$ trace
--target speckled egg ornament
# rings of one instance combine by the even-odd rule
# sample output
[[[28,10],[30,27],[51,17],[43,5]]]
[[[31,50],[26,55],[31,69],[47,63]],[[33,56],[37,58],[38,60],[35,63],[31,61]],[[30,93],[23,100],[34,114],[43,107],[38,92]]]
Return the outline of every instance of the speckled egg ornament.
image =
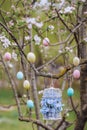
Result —
[[[68,88],[67,93],[67,94],[69,97],[74,95],[74,89],[72,88]]]
[[[28,100],[27,103],[27,107],[31,109],[34,108],[34,104],[32,100]]]
[[[27,58],[30,63],[35,63],[36,59],[36,57],[34,53],[30,52],[27,54]]]
[[[7,52],[4,54],[4,57],[5,61],[10,61],[11,59],[11,53]]]
[[[43,44],[44,46],[48,46],[50,41],[49,40],[47,37],[43,39]]]
[[[75,79],[79,79],[80,77],[80,71],[78,70],[74,70],[73,75],[73,76]]]
[[[27,90],[30,89],[30,82],[27,80],[26,79],[23,83],[23,87]]]
[[[75,57],[74,56],[73,61],[74,66],[78,66],[80,62],[80,59],[77,57]]]
[[[20,71],[19,71],[16,76],[17,76],[17,79],[22,80],[24,76],[22,72]]]

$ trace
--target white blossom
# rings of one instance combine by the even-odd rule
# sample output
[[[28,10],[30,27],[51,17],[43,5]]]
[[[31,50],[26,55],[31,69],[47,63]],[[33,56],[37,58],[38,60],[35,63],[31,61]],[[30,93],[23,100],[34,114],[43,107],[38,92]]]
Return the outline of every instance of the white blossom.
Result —
[[[38,35],[35,35],[34,37],[35,43],[36,45],[40,45],[41,39]]]
[[[27,16],[26,21],[29,25],[29,22],[31,24],[35,24],[36,23],[36,19],[34,18],[28,18]]]
[[[28,24],[28,29],[32,29],[32,24]]]
[[[87,37],[83,39],[86,43],[87,41]]]
[[[68,50],[70,51],[71,54],[73,51],[73,49]]]
[[[68,52],[70,49],[69,47],[65,47],[65,48]]]
[[[25,94],[22,96],[25,98],[28,96]]]
[[[18,61],[17,55],[13,49],[12,56],[12,58],[16,61]]]
[[[42,22],[37,22],[35,18],[31,18],[27,17],[25,20],[28,25],[28,28],[32,28],[32,25],[34,25],[38,27],[39,28],[40,28],[44,25],[43,24]]]
[[[64,52],[61,50],[59,50],[60,55],[62,53]]]
[[[42,90],[37,93],[39,94],[43,94],[43,90]]]
[[[48,0],[40,0],[40,5],[43,6],[47,5],[48,4]]]
[[[50,2],[47,0],[40,0],[39,2],[35,2],[34,7],[33,5],[34,10],[36,8],[37,10],[38,7],[42,10],[46,9],[45,10],[47,9],[48,11],[50,4],[51,6],[51,2]],[[42,7],[43,7],[43,8],[42,9]]]
[[[13,68],[13,63],[12,65],[9,61],[8,66],[9,68]]]
[[[9,25],[12,26],[14,26],[14,23],[12,19],[10,22],[9,20]]]
[[[13,64],[9,61],[6,62],[6,63],[9,68],[13,68]]]
[[[75,7],[70,6],[72,7],[69,6],[65,8],[64,11],[65,14],[70,13],[72,13],[75,9]]]
[[[62,10],[59,11],[60,14],[64,14],[64,11]]]
[[[81,2],[85,2],[87,0],[80,0]]]
[[[53,25],[49,25],[48,27],[50,30],[54,30],[54,26]]]
[[[10,7],[14,10],[16,10],[15,6],[13,5]]]
[[[66,116],[69,117],[69,113],[67,113]]]
[[[40,28],[44,25],[43,24],[41,21],[40,23],[36,22],[35,25],[39,28]]]
[[[27,41],[31,39],[30,38],[29,36],[25,36],[25,40]]]
[[[1,43],[2,42],[3,47],[8,48],[11,44],[11,43],[8,38],[7,38],[3,35],[1,33],[0,38]]]
[[[84,14],[85,15],[87,16],[87,11],[85,11]]]

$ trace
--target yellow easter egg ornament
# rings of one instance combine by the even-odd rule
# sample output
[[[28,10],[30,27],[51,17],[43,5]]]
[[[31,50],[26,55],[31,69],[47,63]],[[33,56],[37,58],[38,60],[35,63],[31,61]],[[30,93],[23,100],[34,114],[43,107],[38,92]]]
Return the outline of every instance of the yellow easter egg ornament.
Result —
[[[75,57],[74,56],[73,61],[74,66],[78,66],[80,62],[80,59],[77,57]]]
[[[34,53],[30,52],[27,54],[27,58],[30,63],[35,63],[36,59],[36,57]]]
[[[66,68],[62,66],[60,67],[59,68],[59,75],[61,75],[65,74],[66,70]]]
[[[27,90],[31,89],[30,88],[30,82],[27,80],[26,79],[23,83],[23,87]]]

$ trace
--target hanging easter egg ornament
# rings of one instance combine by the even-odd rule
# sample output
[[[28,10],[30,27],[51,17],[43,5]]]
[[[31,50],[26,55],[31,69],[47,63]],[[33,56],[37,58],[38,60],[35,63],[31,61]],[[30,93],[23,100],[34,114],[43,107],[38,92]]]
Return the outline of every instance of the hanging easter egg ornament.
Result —
[[[17,79],[22,80],[24,76],[22,72],[20,71],[19,71],[16,76],[17,76]]]
[[[78,66],[80,62],[80,59],[77,57],[75,57],[74,56],[73,61],[74,66]]]
[[[60,75],[61,75],[65,74],[66,70],[66,67],[65,69],[62,65],[61,68],[60,66],[58,70],[59,74]]]
[[[74,95],[74,89],[72,88],[68,88],[67,93],[68,96],[70,97]]]
[[[30,89],[30,82],[27,80],[26,79],[23,83],[23,87],[27,90]]]
[[[34,108],[34,104],[32,100],[28,100],[27,103],[27,107],[31,109]]]
[[[34,53],[30,52],[27,54],[27,58],[30,63],[35,63],[36,59],[36,57]]]
[[[41,108],[40,112],[42,113],[44,120],[54,120],[61,119],[61,115],[62,107],[63,106],[61,102],[62,100],[61,96],[62,98],[62,93],[60,89],[51,87],[52,88],[45,89],[43,93],[43,96],[41,102]]]
[[[48,38],[47,37],[43,39],[43,44],[44,46],[48,46],[50,42]]]
[[[75,79],[79,79],[80,77],[80,71],[78,70],[74,70],[73,75],[73,76]]]
[[[11,54],[8,52],[7,51],[4,55],[5,62],[6,61],[10,61],[11,59]]]

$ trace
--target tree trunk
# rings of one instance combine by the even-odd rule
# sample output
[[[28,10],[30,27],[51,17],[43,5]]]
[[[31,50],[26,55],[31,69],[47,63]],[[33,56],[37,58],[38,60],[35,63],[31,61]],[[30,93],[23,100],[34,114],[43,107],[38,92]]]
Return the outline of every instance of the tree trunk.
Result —
[[[80,114],[76,122],[76,125],[74,130],[84,130],[85,125],[87,121],[87,64],[83,65],[81,67],[81,71],[80,86],[80,92],[81,106]],[[86,25],[87,23],[83,23],[83,24],[80,29],[79,31],[80,35],[80,40],[79,38],[80,42],[79,48],[78,52],[79,50],[80,54],[81,61],[87,60],[87,44],[84,43],[84,39],[86,36],[86,32],[87,30]],[[82,13],[82,17],[81,15],[82,20],[86,18],[85,17],[84,12],[87,12],[87,0],[86,0],[84,4],[83,3]]]
[[[83,115],[79,117],[76,122],[75,129],[73,130],[84,130],[85,125],[86,121]]]

